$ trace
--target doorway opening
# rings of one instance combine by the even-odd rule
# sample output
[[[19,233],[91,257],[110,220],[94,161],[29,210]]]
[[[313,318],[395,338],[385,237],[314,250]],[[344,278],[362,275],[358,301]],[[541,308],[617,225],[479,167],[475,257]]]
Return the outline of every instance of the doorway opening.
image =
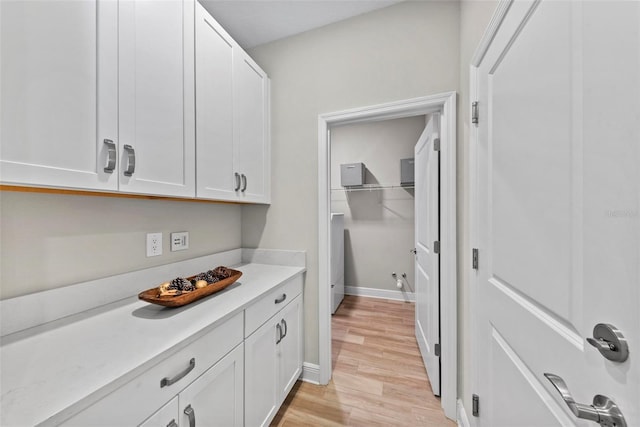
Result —
[[[441,120],[440,143],[440,232],[441,334],[440,347],[441,369],[441,403],[447,417],[455,419],[456,415],[457,381],[457,332],[456,193],[456,95],[454,91],[441,94],[320,115],[318,125],[319,154],[318,158],[319,206],[318,220],[319,226],[319,356],[318,379],[321,384],[327,384],[331,377],[331,322],[332,294],[330,281],[330,256],[331,164],[330,129],[336,126],[426,115],[439,113]]]

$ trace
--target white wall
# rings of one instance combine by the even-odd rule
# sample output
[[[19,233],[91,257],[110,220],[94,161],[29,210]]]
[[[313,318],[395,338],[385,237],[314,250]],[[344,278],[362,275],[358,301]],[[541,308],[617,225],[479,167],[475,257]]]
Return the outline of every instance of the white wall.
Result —
[[[240,247],[241,239],[241,206],[192,202],[134,199],[53,194],[22,193],[2,191],[0,195],[0,295],[3,299],[132,271]],[[146,258],[146,236],[147,232],[163,232],[163,256]],[[187,251],[169,252],[169,235],[170,231],[190,231],[190,247]]]
[[[413,293],[414,285],[414,256],[409,252],[414,246],[414,188],[400,188],[400,159],[414,158],[414,147],[425,126],[425,116],[414,117],[335,127],[331,131],[331,211],[345,213],[345,286],[383,289],[397,291],[396,284],[390,273],[395,272],[399,275],[406,272],[409,285],[405,290]],[[396,188],[377,190],[364,189],[346,190],[340,184],[340,164],[362,162],[366,165],[366,184],[376,184],[382,186],[395,186]]]
[[[305,361],[318,364],[318,187],[317,175],[318,159],[317,122],[319,114],[455,90],[459,84],[459,3],[452,1],[434,1],[416,2],[409,1],[252,49],[250,53],[271,77],[272,110],[272,207],[243,207],[242,246],[307,250],[307,270],[305,289]]]

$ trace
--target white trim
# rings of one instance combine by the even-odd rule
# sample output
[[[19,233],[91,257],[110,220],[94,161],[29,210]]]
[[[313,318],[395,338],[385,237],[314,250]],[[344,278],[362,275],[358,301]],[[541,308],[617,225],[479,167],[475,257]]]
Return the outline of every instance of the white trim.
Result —
[[[457,423],[459,427],[471,427],[471,425],[467,416],[462,399],[458,399],[457,404]]]
[[[319,379],[319,373],[320,369],[319,365],[306,362],[304,362],[302,367],[302,371],[300,377],[302,381],[318,385],[320,384]]]
[[[441,385],[441,403],[446,416],[454,420],[456,416],[457,382],[457,269],[456,212],[456,92],[449,92],[435,95],[319,115],[318,120],[318,232],[319,290],[318,295],[319,347],[319,382],[327,385],[331,377],[331,289],[329,285],[330,269],[329,259],[330,203],[329,181],[330,149],[328,130],[332,126],[413,116],[440,112],[442,120],[441,151],[441,258],[441,346],[442,352]]]
[[[494,37],[503,21],[505,16],[514,0],[501,0],[496,9],[477,47],[471,60],[471,66],[476,67],[479,65],[487,51]]]
[[[351,295],[393,300],[413,302],[416,300],[413,292],[409,292],[396,290],[391,290],[351,286],[345,286],[345,295]]]
[[[464,107],[469,109],[469,117],[471,117],[471,101],[477,101],[479,93],[478,68],[512,4],[514,0],[501,0],[495,11],[490,23],[477,47],[470,64],[470,85],[469,89],[470,99],[469,105]],[[470,194],[469,201],[470,229],[469,252],[474,248],[478,248],[479,236],[478,209],[479,204],[478,195],[478,153],[477,146],[478,134],[477,125],[469,123],[469,166]],[[470,322],[471,329],[467,332],[471,337],[470,357],[471,361],[471,390],[467,391],[470,395],[479,389],[480,368],[478,348],[480,336],[477,323],[479,309],[477,305],[478,297],[477,293],[478,283],[477,271],[472,269],[470,264],[464,267],[469,269],[469,288]],[[459,401],[459,409],[461,408],[465,417],[463,401]],[[467,417],[465,426],[471,426]],[[471,261],[470,253],[467,260]]]

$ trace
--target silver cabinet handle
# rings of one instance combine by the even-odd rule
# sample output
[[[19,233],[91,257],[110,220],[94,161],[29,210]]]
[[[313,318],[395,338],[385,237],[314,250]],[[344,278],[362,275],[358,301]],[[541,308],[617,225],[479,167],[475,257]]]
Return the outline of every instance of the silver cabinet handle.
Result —
[[[594,421],[605,427],[627,427],[626,422],[618,407],[612,400],[605,396],[601,395],[596,395],[593,399],[593,405],[580,404],[575,402],[563,379],[555,374],[545,373],[544,375],[552,384],[560,394],[567,405],[576,417],[579,418]]]
[[[189,373],[195,368],[195,358],[191,358],[193,359],[190,359],[189,365],[185,370],[181,372],[177,375],[175,377],[171,378],[166,377],[161,380],[160,384],[161,388],[172,385],[184,377]]]
[[[132,176],[135,171],[135,149],[130,145],[124,145],[123,147],[126,152],[127,152],[128,162],[127,168],[124,172],[125,177],[126,176]]]
[[[243,184],[241,191],[241,192],[245,192],[245,191],[247,187],[247,178],[245,174],[241,174],[241,176]]]
[[[111,140],[107,139],[104,139],[103,143],[107,146],[108,154],[107,166],[103,169],[105,173],[111,173],[115,170],[117,155],[115,143]]]
[[[597,349],[606,359],[616,362],[623,362],[628,359],[629,352],[627,340],[619,330],[614,326],[610,324],[598,323],[593,330],[593,338],[586,338],[587,342]]]
[[[286,321],[283,318],[280,323],[282,324],[284,328],[284,332],[282,338],[284,339],[286,337],[288,329]]]
[[[279,322],[276,326],[277,336],[276,345],[280,343],[281,342],[283,337],[282,332],[282,328],[280,323]]]
[[[287,296],[286,293],[283,293],[282,296],[276,299],[275,299],[274,303],[277,304],[279,304],[285,301]]]
[[[236,173],[234,173],[235,177],[236,186],[234,189],[234,191],[238,191],[241,187],[241,181],[240,174]]]
[[[170,423],[169,424],[168,423],[166,427],[178,427],[178,425],[175,420],[176,419],[172,419]]]
[[[184,413],[188,416],[189,420],[189,427],[194,427],[196,426],[195,413],[191,405],[189,405],[184,409]]]

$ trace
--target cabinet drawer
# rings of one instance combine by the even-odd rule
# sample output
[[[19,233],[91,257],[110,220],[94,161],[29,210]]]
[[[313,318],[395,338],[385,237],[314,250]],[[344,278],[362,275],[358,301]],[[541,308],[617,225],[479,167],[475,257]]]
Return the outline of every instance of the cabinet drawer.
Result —
[[[216,327],[205,335],[157,364],[125,385],[67,421],[63,425],[94,426],[137,425],[183,389],[235,347],[243,341],[243,314],[239,313]]]
[[[266,321],[291,301],[302,292],[302,275],[298,275],[281,285],[271,291],[245,310],[245,338],[250,335]]]

